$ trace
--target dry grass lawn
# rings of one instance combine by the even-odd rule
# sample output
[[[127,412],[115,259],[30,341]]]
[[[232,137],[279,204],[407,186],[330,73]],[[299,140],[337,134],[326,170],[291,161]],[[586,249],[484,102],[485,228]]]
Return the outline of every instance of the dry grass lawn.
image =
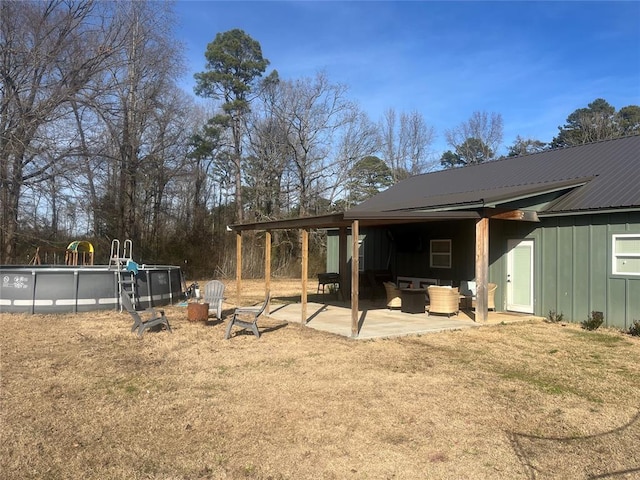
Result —
[[[131,319],[124,313],[105,312],[64,316],[0,314],[0,466],[3,479],[539,479],[640,478],[640,340],[614,331],[586,332],[578,326],[538,323],[514,324],[386,340],[354,341],[294,325],[282,326],[266,318],[261,324],[262,338],[240,334],[225,342],[223,323],[187,322],[185,307],[174,306],[167,309],[174,332],[152,331],[140,338],[130,333]],[[294,295],[300,282],[273,281],[274,296]],[[262,299],[261,282],[249,282],[255,289],[253,299]]]

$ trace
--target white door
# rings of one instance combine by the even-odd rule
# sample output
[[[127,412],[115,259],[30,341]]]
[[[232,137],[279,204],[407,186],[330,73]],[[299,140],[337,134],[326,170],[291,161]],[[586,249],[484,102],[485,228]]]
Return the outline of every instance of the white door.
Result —
[[[533,313],[534,309],[534,244],[533,240],[508,240],[507,269],[507,310],[526,313]]]

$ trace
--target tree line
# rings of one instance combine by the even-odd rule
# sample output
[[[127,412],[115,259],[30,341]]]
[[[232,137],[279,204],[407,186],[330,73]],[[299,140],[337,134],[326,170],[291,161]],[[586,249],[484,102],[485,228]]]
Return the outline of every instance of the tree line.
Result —
[[[549,149],[561,148],[632,135],[640,134],[640,106],[630,105],[617,110],[605,100],[598,97],[584,108],[578,109],[568,116],[565,125],[558,127],[559,132],[550,142],[546,143],[538,139],[517,137],[508,149],[507,157],[532,154]],[[496,152],[502,141],[502,120],[500,114],[489,115],[483,112],[475,112],[470,119],[456,128],[446,132],[447,143],[455,149],[444,152],[440,160],[442,168],[450,168],[480,163],[497,159]]]
[[[198,102],[178,84],[184,65],[183,53],[175,35],[176,18],[170,3],[89,0],[20,2],[0,2],[0,96],[0,264],[28,263],[38,246],[56,252],[72,240],[85,239],[95,244],[97,262],[108,262],[110,240],[130,238],[134,244],[134,256],[139,262],[181,264],[189,276],[198,278],[231,275],[235,268],[235,238],[225,230],[228,224],[322,214],[346,209],[406,177],[438,169],[492,160],[502,140],[502,120],[499,114],[479,112],[445,135],[452,149],[436,159],[432,150],[435,132],[420,112],[397,112],[390,107],[379,121],[374,121],[348,96],[348,87],[331,81],[323,71],[309,78],[285,79],[272,69],[258,42],[240,29],[218,33],[204,51],[205,70],[195,74]],[[573,113],[550,144],[517,138],[509,155],[638,133],[640,109],[633,105],[617,111],[600,98],[588,106]],[[274,232],[273,272],[284,275],[297,274],[300,250],[297,232]],[[246,275],[260,275],[263,253],[258,235],[248,236],[243,252]],[[316,231],[312,237],[312,269],[323,270],[324,236]]]

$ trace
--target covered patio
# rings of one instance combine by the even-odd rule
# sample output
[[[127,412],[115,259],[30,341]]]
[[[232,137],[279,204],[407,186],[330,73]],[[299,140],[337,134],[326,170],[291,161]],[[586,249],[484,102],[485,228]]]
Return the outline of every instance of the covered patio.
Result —
[[[236,297],[240,300],[242,289],[242,232],[259,230],[265,232],[264,268],[265,272],[265,296],[270,292],[271,272],[271,231],[281,229],[295,229],[300,231],[301,249],[301,294],[299,308],[291,307],[285,308],[287,316],[297,314],[298,321],[301,325],[322,329],[316,317],[325,309],[308,302],[308,255],[309,233],[310,229],[336,229],[339,233],[339,263],[340,291],[346,303],[340,311],[350,315],[350,322],[327,321],[324,328],[335,333],[343,334],[343,328],[349,328],[348,336],[355,338],[374,338],[385,334],[368,332],[376,323],[372,320],[367,328],[363,328],[367,316],[377,319],[380,314],[390,326],[374,328],[373,331],[386,332],[389,337],[392,329],[390,317],[377,311],[374,315],[366,306],[366,300],[360,300],[359,235],[360,226],[369,227],[444,221],[471,221],[475,223],[475,259],[474,266],[477,291],[474,298],[476,303],[475,313],[471,315],[462,314],[448,320],[444,317],[445,324],[430,322],[425,324],[416,320],[397,323],[394,328],[400,334],[412,334],[443,329],[456,329],[465,322],[470,326],[491,322],[488,307],[489,234],[489,219],[498,219],[535,222],[537,218],[534,212],[478,207],[469,210],[443,211],[439,209],[428,211],[359,212],[330,214],[321,216],[231,225],[230,229],[236,233]],[[351,259],[347,258],[347,235],[351,236]],[[265,311],[268,315],[276,313],[269,303]],[[408,326],[416,322],[415,328]]]
[[[506,324],[519,322],[538,321],[543,319],[531,315],[508,312],[488,312],[487,321],[480,323],[474,320],[475,314],[472,310],[462,310],[457,314],[449,317],[444,315],[410,314],[386,308],[378,301],[361,301],[356,336],[352,331],[351,317],[352,313],[350,303],[337,301],[326,303],[311,301],[306,304],[307,317],[303,325],[316,330],[361,340],[398,337],[472,328],[478,328],[482,326]],[[288,304],[273,304],[269,316],[273,320],[299,324],[303,309],[302,303],[290,303]]]

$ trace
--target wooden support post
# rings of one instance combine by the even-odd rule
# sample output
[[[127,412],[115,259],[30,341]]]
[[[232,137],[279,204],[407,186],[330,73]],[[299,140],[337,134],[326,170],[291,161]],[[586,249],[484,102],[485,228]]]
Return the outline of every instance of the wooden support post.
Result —
[[[271,236],[271,231],[267,230],[265,233],[265,297],[269,294],[271,285],[271,247],[272,243]],[[269,316],[270,310],[270,299],[265,308],[265,314]]]
[[[475,244],[476,248],[475,257],[476,295],[475,321],[486,322],[488,317],[488,290],[487,286],[488,280],[489,250],[489,218],[481,218],[476,223],[476,240]]]
[[[236,234],[236,304],[241,306],[242,274],[242,234],[239,230]]]
[[[302,281],[301,304],[302,309],[301,318],[301,324],[304,326],[307,320],[307,294],[308,286],[307,288],[308,266],[308,249],[309,229],[302,229],[302,258],[301,275]]]
[[[352,229],[351,233],[352,237],[352,260],[351,283],[351,298],[352,320],[351,331],[352,337],[358,337],[359,293],[359,221],[355,219],[352,223]]]

